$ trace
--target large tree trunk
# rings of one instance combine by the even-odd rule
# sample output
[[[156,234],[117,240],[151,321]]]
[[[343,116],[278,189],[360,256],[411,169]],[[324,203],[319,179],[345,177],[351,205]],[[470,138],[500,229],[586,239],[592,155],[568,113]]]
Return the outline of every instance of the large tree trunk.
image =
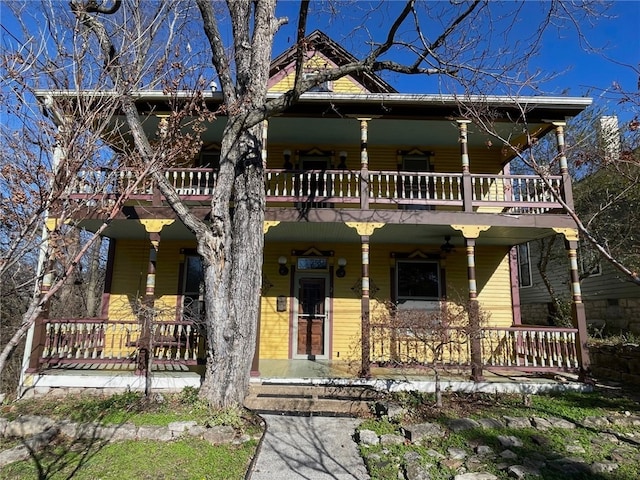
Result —
[[[207,335],[207,366],[200,394],[212,405],[223,407],[242,403],[247,391],[259,317],[259,308],[262,267],[264,202],[264,175],[261,156],[262,142],[259,126],[248,130],[240,128],[232,135],[235,122],[241,123],[240,119],[231,119],[222,143],[220,172],[212,207],[212,234],[206,233],[205,241],[199,240],[199,251],[203,258],[205,267],[205,296]],[[229,212],[229,198],[232,202],[233,212]]]

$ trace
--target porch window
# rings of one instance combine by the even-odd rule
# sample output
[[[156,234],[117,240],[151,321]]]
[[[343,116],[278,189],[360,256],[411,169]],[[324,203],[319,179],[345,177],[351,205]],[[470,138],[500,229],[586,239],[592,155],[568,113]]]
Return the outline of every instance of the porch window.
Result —
[[[297,270],[317,270],[324,271],[328,270],[328,259],[325,257],[303,257],[297,259]]]
[[[203,280],[204,274],[201,258],[199,255],[188,255],[185,257],[184,272],[183,309],[183,319],[186,320],[198,321],[202,319],[204,314],[204,284]]]
[[[396,266],[397,299],[400,301],[413,300],[439,300],[441,296],[441,288],[440,267],[438,262],[434,261],[412,261],[398,260]]]
[[[532,286],[531,263],[530,258],[529,243],[525,243],[517,246],[518,273],[519,287],[528,287]]]

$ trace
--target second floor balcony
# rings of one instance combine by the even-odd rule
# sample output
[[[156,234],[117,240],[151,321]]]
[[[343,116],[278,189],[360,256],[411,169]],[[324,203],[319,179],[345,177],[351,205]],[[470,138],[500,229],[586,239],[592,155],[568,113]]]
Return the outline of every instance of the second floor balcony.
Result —
[[[302,206],[309,208],[353,208],[365,210],[376,209],[437,210],[486,213],[536,214],[563,212],[558,198],[564,198],[563,177],[559,175],[548,176],[544,179],[536,175],[470,174],[447,172],[430,172],[367,170],[354,171],[333,169],[314,170],[265,169],[265,193],[268,207],[296,208]],[[124,169],[114,170],[89,170],[80,172],[77,181],[67,188],[68,198],[86,202],[89,206],[110,201],[128,190],[137,179],[135,171]],[[191,204],[203,205],[209,202],[217,181],[216,170],[203,168],[165,169],[165,177],[184,201]],[[150,178],[141,180],[131,191],[129,199],[147,202],[164,202],[154,181]]]

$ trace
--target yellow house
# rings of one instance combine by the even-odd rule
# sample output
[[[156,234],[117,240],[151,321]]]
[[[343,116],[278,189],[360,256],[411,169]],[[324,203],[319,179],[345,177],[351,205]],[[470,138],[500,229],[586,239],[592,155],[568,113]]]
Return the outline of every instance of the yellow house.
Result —
[[[558,233],[566,235],[567,267],[575,275],[576,227],[551,190],[571,205],[571,182],[562,150],[564,121],[587,107],[591,99],[541,96],[516,99],[497,96],[475,97],[501,114],[498,129],[517,144],[526,143],[525,128],[537,137],[549,134],[557,136],[561,170],[547,178],[510,174],[511,150],[487,142],[488,136],[461,114],[456,98],[443,95],[402,94],[374,75],[357,75],[318,85],[286,112],[265,122],[266,141],[264,146],[266,206],[264,232],[263,270],[261,311],[253,374],[264,375],[265,366],[274,361],[355,362],[355,372],[368,374],[368,364],[431,362],[473,367],[477,379],[483,368],[588,370],[584,318],[579,289],[573,291],[575,328],[545,329],[520,325],[515,245]],[[111,240],[101,316],[90,319],[43,319],[30,334],[30,356],[23,384],[44,385],[53,368],[61,385],[81,368],[133,370],[140,364],[140,338],[150,333],[154,339],[151,355],[155,366],[177,374],[196,372],[203,359],[201,266],[193,234],[178,220],[152,185],[143,183],[104,233]],[[165,171],[175,188],[192,210],[205,217],[215,181],[224,117],[218,117],[202,135],[204,148],[192,162]],[[309,51],[303,75],[314,76],[327,66],[338,66],[350,60],[350,54],[319,31],[308,37]],[[293,52],[288,50],[273,61],[269,95],[275,96],[291,87],[294,73]],[[95,209],[108,195],[83,188],[87,181],[69,187],[69,198]],[[140,110],[166,111],[167,96],[157,91],[141,91],[136,100]],[[107,179],[113,196],[128,180],[126,161]],[[94,231],[100,223],[99,214],[83,218],[81,227]],[[159,128],[162,115],[151,115],[146,123],[150,136]],[[213,108],[222,101],[219,92],[207,92],[204,99]],[[521,104],[527,104],[527,125],[515,123]],[[152,313],[141,299],[151,287],[154,299]]]

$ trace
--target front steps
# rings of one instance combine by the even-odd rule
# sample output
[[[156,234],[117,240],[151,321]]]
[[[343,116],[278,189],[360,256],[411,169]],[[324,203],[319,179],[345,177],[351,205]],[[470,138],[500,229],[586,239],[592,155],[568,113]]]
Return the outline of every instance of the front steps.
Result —
[[[371,407],[376,400],[380,398],[380,393],[370,387],[362,386],[334,385],[283,384],[273,383],[257,383],[250,385],[249,394],[244,402],[245,407],[258,413],[275,413],[301,415],[326,415],[359,417],[371,414]]]

